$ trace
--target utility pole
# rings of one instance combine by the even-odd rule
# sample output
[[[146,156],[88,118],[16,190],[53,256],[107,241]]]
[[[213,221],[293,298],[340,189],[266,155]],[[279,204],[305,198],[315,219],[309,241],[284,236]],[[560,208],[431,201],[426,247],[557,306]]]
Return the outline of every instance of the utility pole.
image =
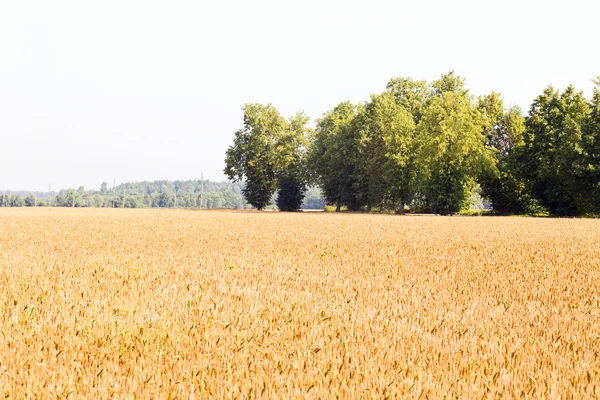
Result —
[[[201,180],[200,197],[200,207],[202,210],[203,206],[203,193],[204,189],[203,178],[203,173],[201,173]]]

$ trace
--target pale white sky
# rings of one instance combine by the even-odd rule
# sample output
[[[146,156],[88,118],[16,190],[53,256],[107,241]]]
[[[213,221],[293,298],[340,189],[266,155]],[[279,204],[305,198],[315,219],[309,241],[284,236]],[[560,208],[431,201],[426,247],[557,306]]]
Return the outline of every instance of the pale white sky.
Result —
[[[453,68],[465,78],[474,95],[498,90],[508,105],[521,105],[526,112],[532,99],[551,83],[562,89],[571,82],[589,95],[593,86],[590,80],[600,75],[600,54],[598,50],[600,3],[596,0],[527,0],[325,1],[127,1],[6,0],[0,2],[0,189],[52,190],[69,187],[99,188],[101,182],[166,179],[198,179],[202,170],[207,179],[223,180],[224,153],[242,122],[241,108],[245,102],[271,102],[286,116],[302,108],[314,119],[343,100],[359,101],[383,90],[390,77],[405,76],[430,80]]]

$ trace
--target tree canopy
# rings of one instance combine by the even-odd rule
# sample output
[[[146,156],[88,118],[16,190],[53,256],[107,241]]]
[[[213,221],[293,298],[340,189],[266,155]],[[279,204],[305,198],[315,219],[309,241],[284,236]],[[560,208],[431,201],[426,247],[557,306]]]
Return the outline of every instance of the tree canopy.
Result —
[[[532,213],[545,212],[555,215],[600,215],[600,77],[590,100],[572,86],[560,91],[550,86],[534,99],[527,115],[517,107],[506,108],[500,94],[491,93],[475,99],[466,85],[466,79],[451,71],[432,82],[400,77],[390,79],[384,91],[361,103],[341,102],[317,120],[314,134],[308,127],[308,119],[302,112],[286,121],[272,105],[247,105],[244,109],[244,127],[235,134],[234,144],[227,151],[225,172],[233,181],[244,180],[246,188],[244,193],[248,202],[261,209],[278,189],[278,204],[281,210],[296,210],[306,186],[316,183],[326,201],[340,211],[344,208],[357,211],[387,210],[401,212],[408,206],[410,210],[452,215],[468,207],[475,193],[490,202],[494,211],[500,213]]]

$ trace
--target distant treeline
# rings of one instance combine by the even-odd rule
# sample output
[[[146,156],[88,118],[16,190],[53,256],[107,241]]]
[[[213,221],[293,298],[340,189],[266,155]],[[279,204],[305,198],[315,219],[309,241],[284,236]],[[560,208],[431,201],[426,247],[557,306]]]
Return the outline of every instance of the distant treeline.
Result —
[[[245,199],[243,195],[244,184],[240,183],[204,181],[199,180],[171,181],[160,181],[128,182],[109,189],[108,182],[103,182],[99,190],[87,190],[82,186],[77,189],[62,189],[58,193],[30,192],[24,191],[12,192],[8,191],[1,194],[0,201],[0,206],[9,207],[95,207],[118,208],[201,208],[216,209],[220,208],[243,209],[253,208]],[[318,189],[311,189],[304,203],[304,208],[313,208],[322,209],[325,204]]]
[[[506,108],[498,93],[477,97],[471,95],[465,85],[465,80],[452,71],[431,82],[402,78],[391,79],[382,93],[372,95],[369,101],[357,104],[342,102],[318,119],[314,130],[308,126],[309,119],[302,111],[286,120],[273,105],[245,104],[243,128],[236,132],[233,144],[227,149],[225,173],[233,182],[245,182],[243,191],[246,201],[259,209],[269,206],[273,193],[278,192],[277,202],[281,210],[294,210],[300,207],[307,187],[314,185],[320,187],[327,202],[338,210],[387,210],[401,213],[407,208],[413,211],[452,214],[468,207],[474,191],[479,191],[497,213],[567,215],[600,215],[600,79],[596,80],[592,98],[588,99],[571,85],[562,92],[550,86],[534,99],[526,116],[518,107]]]

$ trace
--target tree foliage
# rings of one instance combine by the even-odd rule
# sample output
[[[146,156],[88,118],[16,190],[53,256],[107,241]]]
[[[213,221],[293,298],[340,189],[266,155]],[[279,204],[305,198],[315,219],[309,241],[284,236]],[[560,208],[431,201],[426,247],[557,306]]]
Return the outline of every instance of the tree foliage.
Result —
[[[589,104],[590,113],[584,127],[583,144],[584,155],[583,170],[583,182],[586,192],[591,199],[593,208],[595,212],[600,212],[600,77],[593,81],[596,85],[593,92],[592,98]]]
[[[358,173],[357,167],[358,163],[360,138],[354,123],[358,113],[358,107],[349,102],[342,102],[333,109],[325,113],[321,119],[317,121],[317,127],[309,158],[310,167],[314,181],[319,185],[323,192],[324,197],[329,203],[336,204],[338,212],[341,208],[342,204],[346,204],[350,209],[357,209],[360,203],[357,195]]]
[[[307,168],[307,158],[308,150],[313,131],[308,127],[309,119],[305,112],[300,111],[289,119],[289,129],[284,134],[278,144],[278,153],[280,154],[279,167],[277,172],[277,176],[279,183],[279,189],[276,203],[280,211],[298,211],[302,206],[309,178]]]
[[[278,185],[276,173],[280,163],[286,156],[285,152],[280,152],[286,148],[281,143],[285,139],[285,134],[289,130],[288,123],[271,104],[266,105],[256,104],[246,104],[244,108],[244,119],[243,128],[235,133],[234,144],[227,149],[226,156],[226,166],[224,171],[228,178],[234,181],[245,181],[244,195],[247,201],[259,210],[264,209],[270,202],[272,196]]]
[[[577,215],[600,214],[600,77],[589,101],[571,86],[561,92],[550,86],[534,100],[526,117],[518,107],[506,108],[499,93],[492,93],[476,98],[471,95],[464,78],[451,71],[430,82],[404,77],[392,78],[382,93],[372,95],[368,102],[361,103],[341,102],[317,120],[314,136],[307,127],[308,119],[303,113],[285,121],[272,106],[246,105],[244,128],[236,134],[233,146],[228,150],[226,172],[231,179],[245,180],[247,187],[245,193],[250,202],[259,208],[267,202],[275,189],[279,188],[278,204],[281,210],[296,210],[308,183],[318,184],[326,201],[340,211],[344,207],[350,210],[393,210],[401,213],[407,204],[410,209],[452,215],[469,206],[474,195],[482,195],[498,213],[536,213],[544,210],[554,215]]]
[[[589,112],[589,105],[581,92],[576,92],[574,87],[570,86],[562,93],[552,87],[548,87],[533,103],[525,124],[523,163],[522,174],[532,183],[532,193],[552,214],[563,215],[576,215],[591,211],[582,180],[585,169],[583,153],[584,148],[583,127]]]
[[[483,196],[490,200],[495,211],[504,214],[515,214],[531,212],[535,212],[535,202],[529,193],[529,187],[524,179],[520,175],[518,159],[520,153],[523,149],[523,135],[525,128],[525,119],[520,108],[514,107],[506,110],[499,94],[493,93],[480,98],[477,105],[483,119],[483,131],[486,138],[486,145],[491,150],[494,163],[493,168],[483,171],[479,178]]]
[[[493,165],[482,133],[480,116],[468,97],[461,91],[448,91],[432,98],[418,126],[416,141],[416,145],[421,186],[425,201],[431,211],[445,215],[455,214],[467,205],[476,183],[476,177]]]
[[[395,209],[402,212],[406,203],[410,200],[412,194],[411,189],[411,170],[412,164],[411,143],[415,134],[415,124],[411,112],[405,108],[393,93],[386,91],[381,94],[372,96],[370,102],[366,104],[356,121],[360,124],[360,177],[363,184],[363,195],[369,211],[374,205],[381,209]]]

